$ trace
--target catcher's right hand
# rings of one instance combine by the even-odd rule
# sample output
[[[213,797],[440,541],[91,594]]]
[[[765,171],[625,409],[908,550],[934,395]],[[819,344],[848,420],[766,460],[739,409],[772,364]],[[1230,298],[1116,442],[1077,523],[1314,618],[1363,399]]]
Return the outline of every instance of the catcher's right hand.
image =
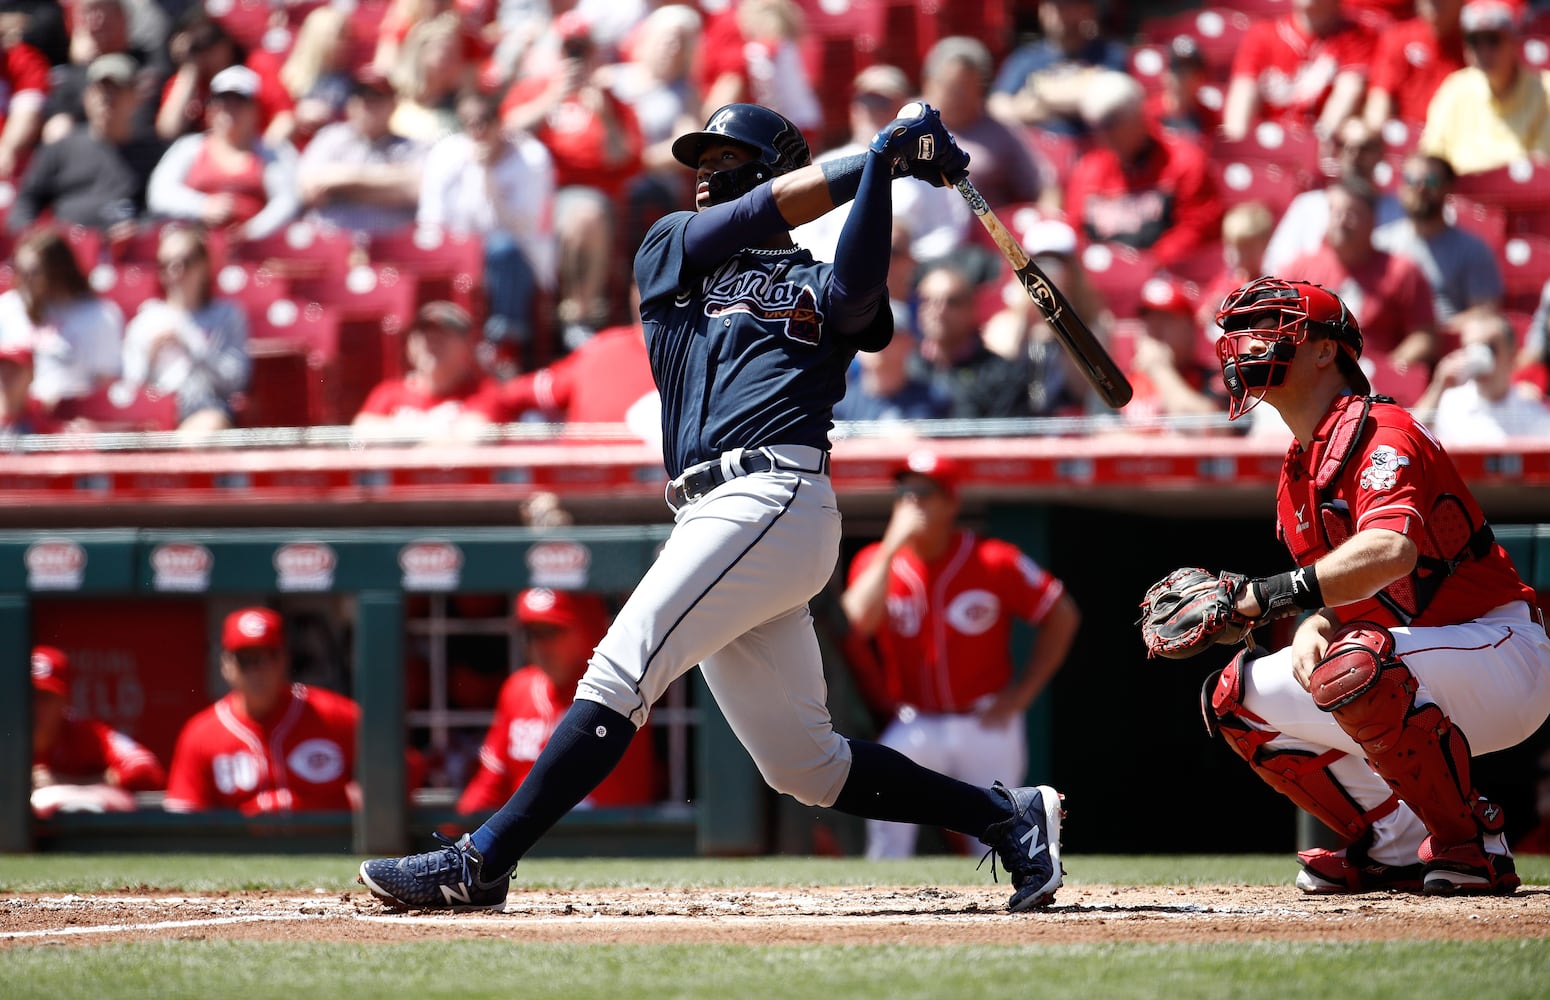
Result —
[[[1173,571],[1149,588],[1141,603],[1142,615],[1139,623],[1148,655],[1176,659],[1192,657],[1212,644],[1230,644],[1245,640],[1252,644],[1251,631],[1258,622],[1236,610],[1236,600],[1248,583],[1247,577],[1232,573],[1214,574],[1202,568],[1182,568]]]

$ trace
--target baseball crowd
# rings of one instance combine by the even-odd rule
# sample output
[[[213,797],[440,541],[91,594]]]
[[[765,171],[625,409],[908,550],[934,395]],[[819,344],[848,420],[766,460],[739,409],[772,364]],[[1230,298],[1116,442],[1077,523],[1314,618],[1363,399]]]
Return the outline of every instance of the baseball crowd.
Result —
[[[1297,275],[1336,289],[1362,324],[1372,385],[1426,416],[1444,441],[1550,435],[1546,390],[1550,263],[1542,158],[1550,156],[1550,16],[1510,0],[1259,0],[1220,8],[1042,0],[928,13],[888,0],[824,7],[799,0],[564,2],[395,0],[267,5],[246,0],[31,0],[6,7],[0,133],[5,258],[0,293],[0,425],[14,433],[133,428],[208,430],[275,423],[354,422],[366,433],[436,436],[518,419],[626,423],[652,438],[654,402],[625,265],[652,220],[690,203],[690,174],[670,156],[670,143],[729,100],[766,104],[798,124],[825,158],[856,151],[909,99],[928,101],[972,159],[972,179],[1130,373],[1137,399],[1118,417],[1069,425],[1071,431],[1226,433],[1209,316],[1225,291],[1262,272]],[[890,350],[859,360],[837,420],[1105,416],[955,191],[898,180],[890,290],[899,335]],[[363,352],[335,345],[344,374],[327,411],[267,407],[283,308],[350,324],[350,293],[403,278],[417,291],[391,320],[406,335],[383,340],[380,300],[366,308],[378,346]],[[455,234],[473,246],[472,281],[445,289],[416,274],[432,233]],[[799,244],[832,257],[844,209],[796,231]],[[1529,178],[1516,202],[1480,181],[1506,172]],[[308,243],[340,248],[330,268],[301,268]],[[1249,433],[1286,433],[1269,413]]]

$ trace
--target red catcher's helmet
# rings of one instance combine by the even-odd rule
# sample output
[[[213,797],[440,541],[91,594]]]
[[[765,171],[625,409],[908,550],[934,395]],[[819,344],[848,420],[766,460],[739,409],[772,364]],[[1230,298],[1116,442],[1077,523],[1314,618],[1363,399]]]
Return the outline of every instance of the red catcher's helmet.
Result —
[[[1342,350],[1339,368],[1352,389],[1359,395],[1371,395],[1371,385],[1358,364],[1364,342],[1357,321],[1340,298],[1326,287],[1310,282],[1261,277],[1238,288],[1226,297],[1216,315],[1216,323],[1225,332],[1215,345],[1229,396],[1229,417],[1234,420],[1261,402],[1267,390],[1282,384],[1297,347],[1308,340],[1311,333],[1333,338]],[[1274,321],[1268,326],[1260,322],[1267,316]]]

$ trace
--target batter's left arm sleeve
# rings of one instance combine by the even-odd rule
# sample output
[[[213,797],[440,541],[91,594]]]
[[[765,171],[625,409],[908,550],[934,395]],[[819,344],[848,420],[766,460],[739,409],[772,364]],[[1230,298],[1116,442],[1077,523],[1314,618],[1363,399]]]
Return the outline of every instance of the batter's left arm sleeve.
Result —
[[[829,292],[828,319],[836,333],[846,337],[866,333],[861,349],[875,351],[886,346],[892,335],[891,313],[887,309],[887,283],[892,223],[891,172],[881,156],[868,154],[855,200],[839,237]],[[881,311],[889,316],[885,331],[879,328],[882,324],[874,323]]]

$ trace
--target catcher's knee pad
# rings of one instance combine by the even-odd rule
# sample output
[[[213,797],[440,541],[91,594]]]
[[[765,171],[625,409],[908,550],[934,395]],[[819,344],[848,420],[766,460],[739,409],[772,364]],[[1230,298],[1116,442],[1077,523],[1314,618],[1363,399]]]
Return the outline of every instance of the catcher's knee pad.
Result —
[[[1386,628],[1370,622],[1354,622],[1336,631],[1324,656],[1311,673],[1309,689],[1318,707],[1332,715],[1340,727],[1361,747],[1371,766],[1415,812],[1438,841],[1448,846],[1478,837],[1482,824],[1475,814],[1479,796],[1472,790],[1468,740],[1435,703],[1417,704],[1418,680],[1396,653],[1393,636]]]
[[[1229,745],[1264,782],[1341,835],[1353,840],[1366,832],[1373,823],[1399,806],[1395,795],[1373,810],[1363,810],[1330,770],[1331,765],[1346,755],[1336,749],[1318,753],[1298,748],[1274,746],[1281,734],[1243,705],[1243,677],[1247,651],[1242,651],[1222,670],[1209,677],[1202,691],[1202,710],[1210,733],[1223,736]]]

